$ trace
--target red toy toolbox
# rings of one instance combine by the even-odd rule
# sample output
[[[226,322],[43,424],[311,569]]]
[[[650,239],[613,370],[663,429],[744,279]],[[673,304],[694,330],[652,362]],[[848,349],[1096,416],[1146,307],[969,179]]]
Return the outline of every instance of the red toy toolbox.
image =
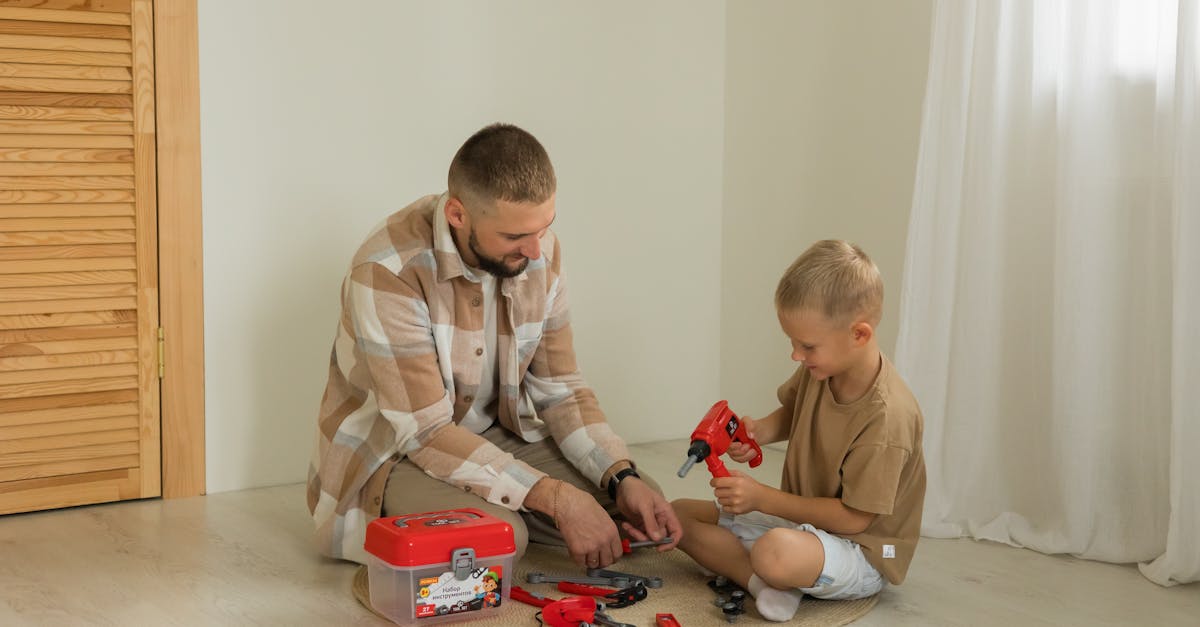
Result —
[[[509,595],[515,550],[515,541],[512,528],[508,523],[472,508],[403,515],[377,519],[368,524],[365,547],[370,556],[368,564],[370,599],[375,610],[399,624],[422,625],[468,620],[492,615]]]

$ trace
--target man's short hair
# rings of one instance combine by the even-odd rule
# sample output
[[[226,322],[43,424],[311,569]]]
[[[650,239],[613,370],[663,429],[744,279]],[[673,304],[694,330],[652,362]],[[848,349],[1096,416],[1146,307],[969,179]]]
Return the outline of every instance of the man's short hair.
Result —
[[[470,137],[458,150],[451,163],[448,176],[448,187],[450,195],[457,198],[471,211],[485,211],[496,201],[541,203],[549,199],[556,191],[556,176],[547,152],[534,136],[515,125],[496,123],[483,128]]]
[[[867,254],[855,244],[840,240],[823,240],[814,244],[794,261],[781,278],[776,291],[775,304],[779,312],[806,310],[819,312],[831,320],[839,323],[863,319],[876,326],[882,317],[883,283],[878,269]]]

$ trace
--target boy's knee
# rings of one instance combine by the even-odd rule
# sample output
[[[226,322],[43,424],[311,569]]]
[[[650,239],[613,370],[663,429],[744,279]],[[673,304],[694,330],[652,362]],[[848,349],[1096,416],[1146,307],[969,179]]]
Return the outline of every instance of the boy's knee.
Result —
[[[824,549],[819,538],[810,532],[791,529],[777,528],[768,531],[755,541],[751,549],[751,565],[754,572],[770,586],[781,589],[787,589],[795,587],[811,587],[822,570],[824,562]]]
[[[694,522],[694,518],[690,513],[687,503],[687,499],[677,499],[669,502],[681,526],[685,533],[691,528]]]
[[[715,509],[711,502],[697,499],[677,499],[671,502],[671,506],[682,524],[688,524],[694,522],[713,522],[715,518],[709,515],[710,511]]]

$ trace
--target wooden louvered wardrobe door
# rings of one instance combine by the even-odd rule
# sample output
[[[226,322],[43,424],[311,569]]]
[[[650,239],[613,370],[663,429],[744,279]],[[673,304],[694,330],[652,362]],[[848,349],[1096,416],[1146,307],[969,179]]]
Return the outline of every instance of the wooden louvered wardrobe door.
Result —
[[[160,493],[158,319],[152,7],[150,0],[0,0],[0,514],[153,496]]]

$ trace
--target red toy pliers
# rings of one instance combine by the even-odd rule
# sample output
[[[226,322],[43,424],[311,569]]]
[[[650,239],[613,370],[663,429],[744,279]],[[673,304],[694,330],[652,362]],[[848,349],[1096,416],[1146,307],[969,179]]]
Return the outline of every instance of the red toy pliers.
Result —
[[[587,595],[604,598],[605,607],[614,608],[620,608],[628,606],[646,598],[648,594],[645,585],[639,582],[625,588],[617,589],[600,587],[568,582],[560,582],[556,585],[560,591],[580,595]]]

